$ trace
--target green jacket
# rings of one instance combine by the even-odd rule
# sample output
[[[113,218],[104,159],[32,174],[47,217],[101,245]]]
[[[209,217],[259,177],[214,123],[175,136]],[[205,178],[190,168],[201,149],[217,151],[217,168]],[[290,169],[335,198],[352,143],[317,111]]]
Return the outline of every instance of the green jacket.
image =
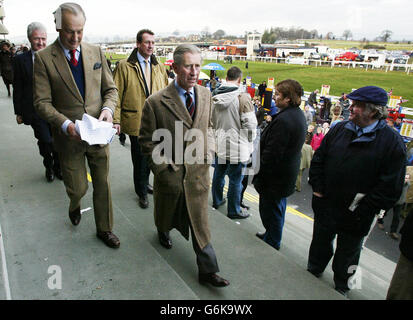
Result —
[[[128,59],[121,60],[114,71],[114,81],[118,89],[119,98],[115,110],[113,124],[120,124],[122,132],[129,135],[138,136],[141,124],[142,111],[146,98],[150,95],[166,87],[168,83],[168,77],[165,67],[159,63],[155,56],[151,56],[151,87],[149,91],[146,85],[137,57],[137,49],[135,48]]]

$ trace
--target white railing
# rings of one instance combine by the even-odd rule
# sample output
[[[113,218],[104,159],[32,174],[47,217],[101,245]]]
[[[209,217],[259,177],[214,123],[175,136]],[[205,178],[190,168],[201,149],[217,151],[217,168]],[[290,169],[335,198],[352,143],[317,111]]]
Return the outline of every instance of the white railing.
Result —
[[[413,68],[413,64],[379,63],[375,61],[371,62],[345,61],[335,60],[324,61],[326,60],[315,59],[296,57],[289,57],[285,58],[277,57],[271,57],[251,56],[251,57],[235,55],[228,55],[217,53],[215,53],[216,57],[216,60],[221,60],[225,61],[225,57],[232,57],[232,61],[254,61],[274,63],[293,64],[306,65],[318,67],[321,66],[329,66],[333,68],[337,66],[346,66],[348,69],[353,68],[365,68],[366,72],[369,69],[381,69],[386,71],[384,72],[392,71],[395,69],[403,69],[408,75]]]

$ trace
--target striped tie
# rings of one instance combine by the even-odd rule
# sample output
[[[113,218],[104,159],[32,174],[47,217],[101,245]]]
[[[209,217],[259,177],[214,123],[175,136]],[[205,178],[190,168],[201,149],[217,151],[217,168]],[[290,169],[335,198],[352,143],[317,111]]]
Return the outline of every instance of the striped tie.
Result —
[[[78,60],[76,58],[76,51],[78,50],[70,50],[70,55],[71,57],[70,62],[75,68],[78,64]]]
[[[192,118],[193,118],[195,111],[195,106],[192,99],[191,95],[187,92],[185,92],[186,102],[186,107],[191,117]]]

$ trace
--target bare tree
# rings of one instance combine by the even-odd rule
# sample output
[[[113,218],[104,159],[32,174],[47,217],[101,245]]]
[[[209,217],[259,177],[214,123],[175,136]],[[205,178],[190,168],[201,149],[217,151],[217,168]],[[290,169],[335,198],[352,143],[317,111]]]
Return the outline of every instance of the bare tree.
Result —
[[[311,39],[316,39],[318,36],[318,31],[314,29],[315,30],[311,30],[310,33]]]
[[[221,29],[220,29],[215,32],[213,34],[214,39],[218,40],[225,36],[225,31]]]
[[[391,30],[385,30],[381,33],[380,37],[382,41],[387,42],[391,37],[393,33]]]
[[[343,36],[347,42],[348,38],[352,38],[353,35],[352,34],[351,30],[347,29],[345,30],[344,31],[342,36]]]
[[[201,34],[202,38],[206,39],[210,37],[211,35],[210,30],[208,26],[205,26],[203,30],[202,29]]]

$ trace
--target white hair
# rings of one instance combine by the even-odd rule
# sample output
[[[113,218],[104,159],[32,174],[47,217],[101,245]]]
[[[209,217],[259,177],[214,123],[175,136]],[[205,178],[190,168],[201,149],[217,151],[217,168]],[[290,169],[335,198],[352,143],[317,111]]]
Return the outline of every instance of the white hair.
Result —
[[[388,111],[386,106],[379,105],[372,103],[367,102],[366,104],[365,102],[365,107],[370,111],[377,111],[374,117],[376,119],[386,119],[388,115]]]
[[[46,29],[44,25],[42,23],[38,22],[33,22],[29,24],[27,28],[27,37],[29,40],[32,34],[35,30],[38,30],[42,32],[46,33]]]
[[[77,16],[80,14],[83,16],[85,21],[86,21],[86,17],[84,12],[82,8],[79,4],[71,2],[67,2],[60,5],[55,12],[53,12],[55,19],[56,27],[58,30],[61,29],[62,25],[62,16],[63,12],[69,12]]]
[[[174,63],[177,65],[182,65],[183,61],[183,58],[184,54],[188,52],[193,54],[197,54],[201,55],[201,52],[199,48],[194,45],[190,44],[181,44],[183,45],[179,45],[175,50],[173,54]]]

